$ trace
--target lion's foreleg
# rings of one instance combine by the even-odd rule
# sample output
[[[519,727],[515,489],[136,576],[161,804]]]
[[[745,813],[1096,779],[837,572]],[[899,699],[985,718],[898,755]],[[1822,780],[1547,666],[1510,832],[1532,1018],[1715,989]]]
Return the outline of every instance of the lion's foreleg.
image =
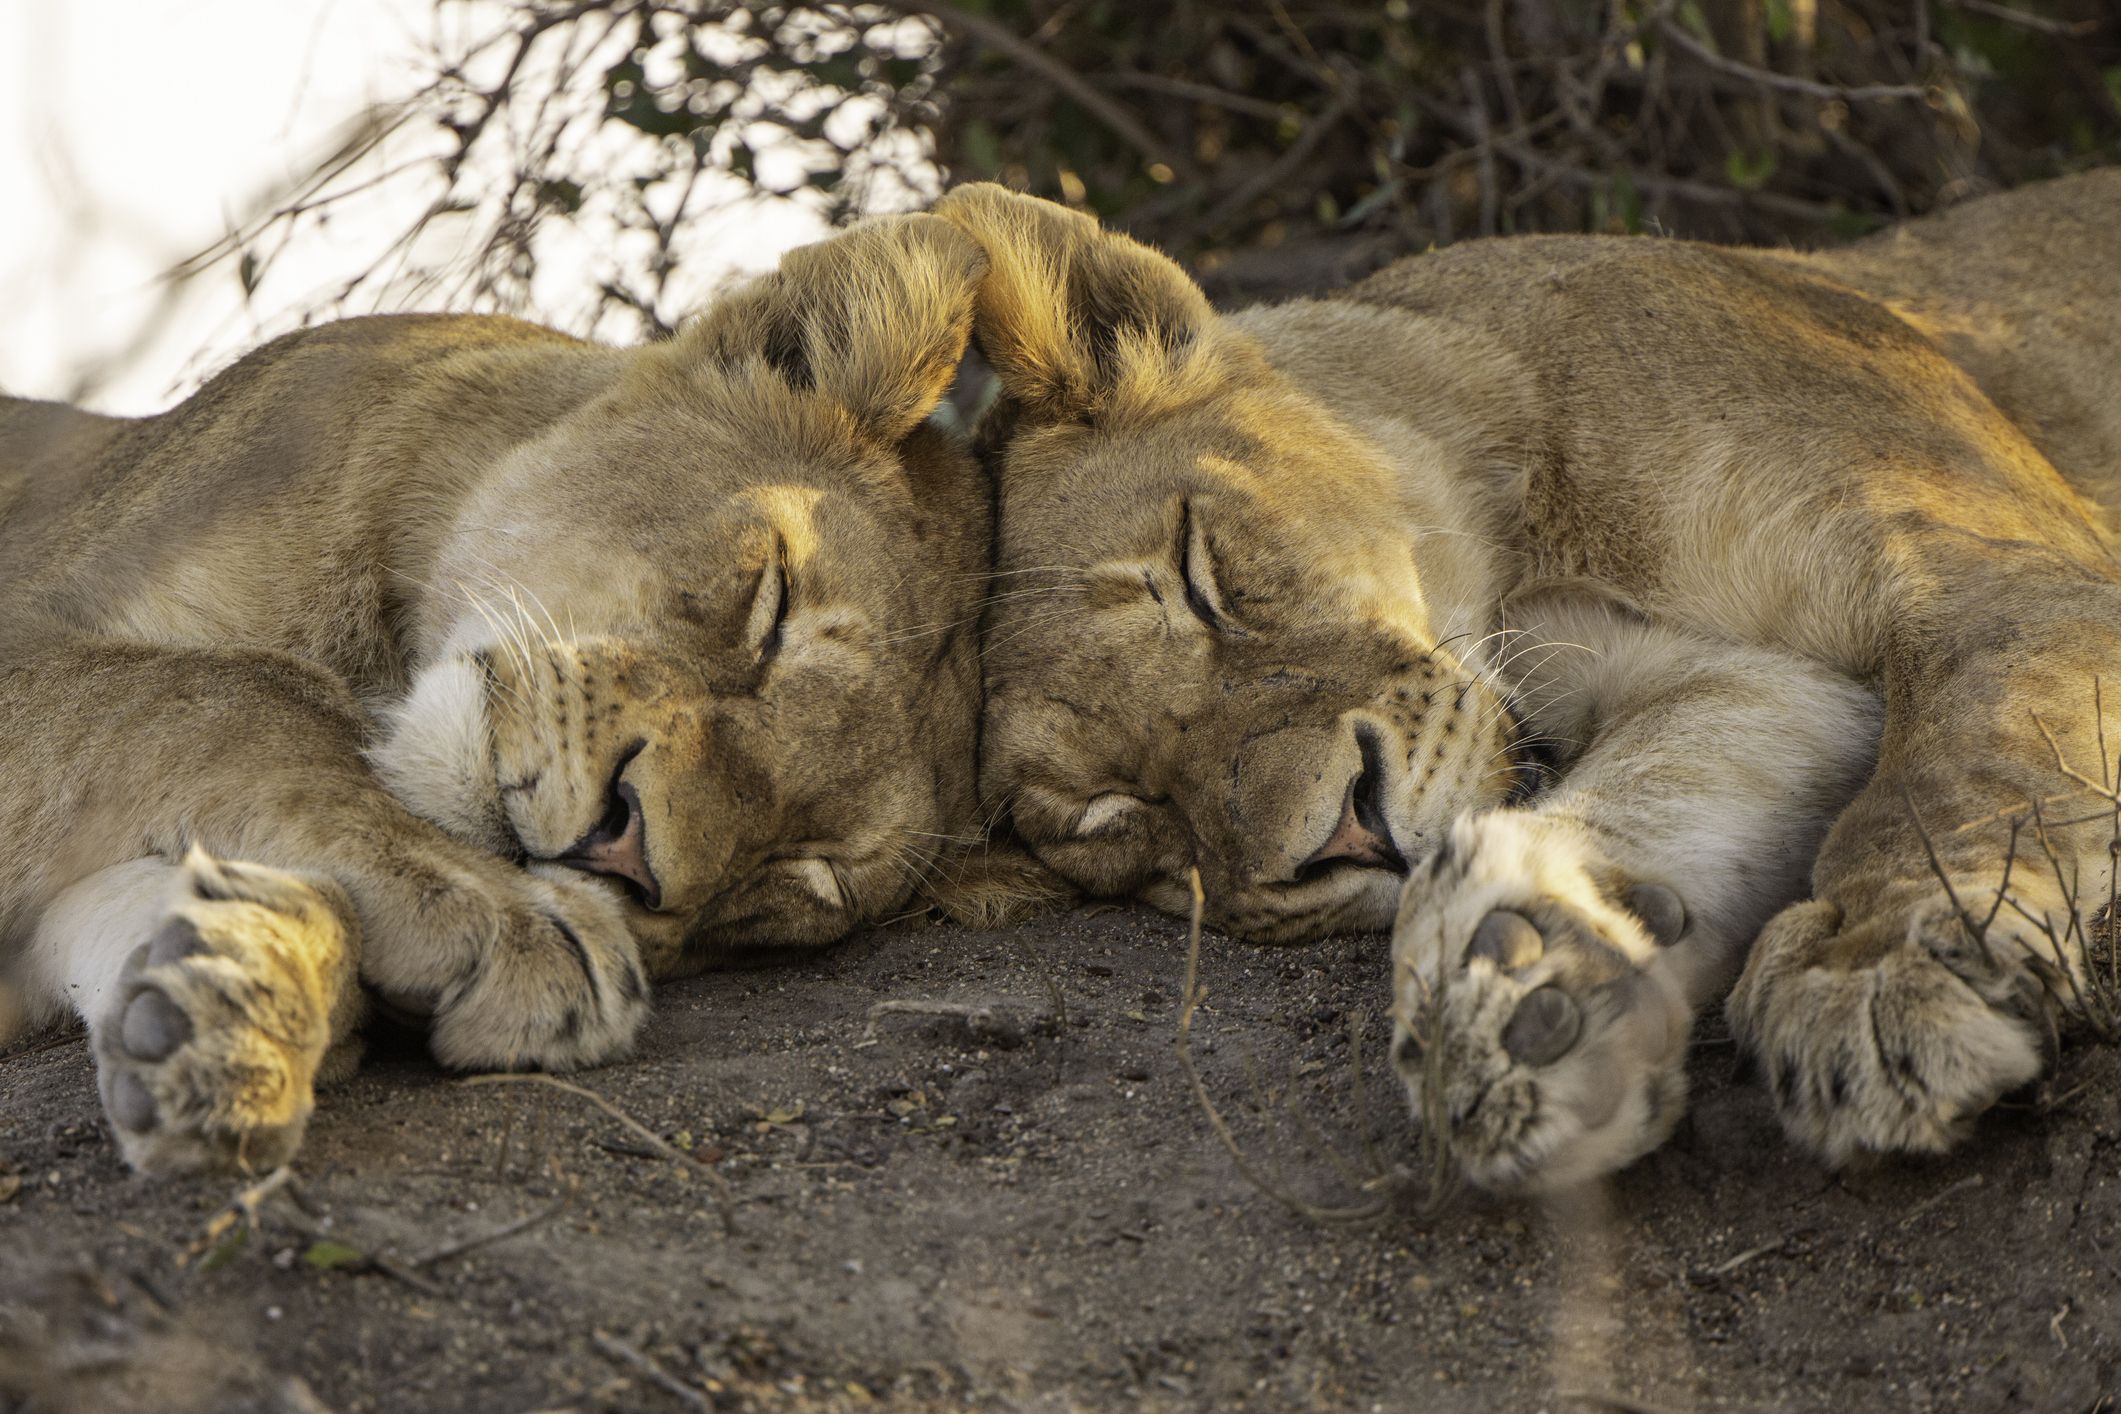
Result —
[[[2000,1095],[2040,1074],[2051,1054],[2057,1026],[2082,1004],[2085,922],[2108,902],[2115,831],[2111,790],[2121,749],[2121,715],[2102,725],[2102,703],[2121,680],[2121,585],[2033,549],[1997,549],[1953,541],[1920,569],[1926,591],[1895,616],[1886,672],[1886,723],[1876,775],[1833,829],[1818,860],[1814,901],[1789,909],[1767,928],[1731,1001],[1734,1029],[1762,1064],[1789,1132],[1837,1163],[1863,1152],[1944,1149]]]
[[[0,931],[25,936],[68,889],[103,871],[147,856],[178,865],[195,849],[342,899],[360,946],[360,976],[400,1005],[432,1016],[436,1054],[457,1065],[575,1065],[609,1056],[628,1043],[645,1011],[646,989],[635,945],[614,899],[568,873],[543,878],[464,845],[406,811],[379,783],[359,754],[366,722],[339,683],[314,666],[271,653],[185,650],[124,643],[76,642],[52,646],[12,665],[0,685]],[[229,927],[253,941],[254,975],[274,952],[302,951],[290,938],[322,936],[323,924],[284,925],[262,915]],[[75,935],[75,948],[131,951],[149,938],[120,928],[100,943]]]
[[[73,1007],[89,1025],[102,1098],[128,1161],[148,1172],[275,1166],[294,1154],[313,1106],[314,1085],[349,1073],[357,1057],[362,995],[356,982],[358,931],[345,893],[328,880],[307,880],[252,864],[219,861],[196,849],[178,864],[147,858],[106,868],[65,890],[40,916],[19,972],[28,988]]]
[[[1409,882],[1395,934],[1397,1053],[1417,1089],[1438,1076],[1449,1099],[1427,1111],[1453,1125],[1452,1150],[1472,1178],[1495,1187],[1554,1187],[1621,1166],[1664,1139],[1683,1106],[1685,1044],[1695,1012],[1727,989],[1748,944],[1775,909],[1800,896],[1819,839],[1867,772],[1877,737],[1877,700],[1850,681],[1781,655],[1708,642],[1598,609],[1550,610],[1534,638],[1511,646],[1515,660],[1547,663],[1522,685],[1530,726],[1572,757],[1558,781],[1528,804],[1461,818],[1444,847]]]

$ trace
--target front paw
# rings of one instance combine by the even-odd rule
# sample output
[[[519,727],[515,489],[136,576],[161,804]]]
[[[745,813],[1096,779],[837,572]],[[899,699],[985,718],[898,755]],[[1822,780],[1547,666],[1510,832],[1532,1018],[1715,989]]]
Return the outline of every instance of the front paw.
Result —
[[[465,1069],[537,1067],[549,1070],[572,1069],[614,1058],[629,1048],[648,1014],[648,987],[637,944],[628,927],[621,904],[605,889],[557,866],[531,866],[536,873],[502,868],[485,886],[482,902],[488,913],[485,943],[470,950],[432,1005],[431,1049],[444,1064]]]
[[[1835,1166],[1864,1153],[1941,1152],[1957,1142],[1999,1097],[2041,1075],[2052,1052],[2054,1034],[2041,973],[2051,970],[2053,945],[2004,912],[1983,927],[1969,926],[1946,899],[1925,897],[1852,924],[1829,902],[1807,902],[1784,910],[1765,929],[1728,1004],[1733,1031],[1766,1073],[1785,1131]],[[1977,897],[1977,888],[1961,886],[1962,900]]]
[[[329,897],[301,879],[259,866],[222,862],[194,849],[183,863],[177,891],[149,938],[132,951],[93,1037],[101,1096],[128,1163],[148,1173],[270,1169],[288,1161],[298,1148],[314,1103],[314,1086],[336,1037],[347,1038],[353,1029],[359,996],[344,896]]]
[[[1692,1015],[1681,987],[1660,964],[1664,948],[1687,932],[1684,908],[1671,888],[1624,880],[1603,864],[1587,835],[1571,824],[1523,812],[1499,811],[1458,820],[1445,846],[1408,882],[1394,933],[1395,1058],[1419,1118],[1446,1129],[1444,1148],[1466,1179],[1496,1191],[1557,1189],[1620,1168],[1664,1141],[1678,1120],[1685,1099],[1684,1053]]]

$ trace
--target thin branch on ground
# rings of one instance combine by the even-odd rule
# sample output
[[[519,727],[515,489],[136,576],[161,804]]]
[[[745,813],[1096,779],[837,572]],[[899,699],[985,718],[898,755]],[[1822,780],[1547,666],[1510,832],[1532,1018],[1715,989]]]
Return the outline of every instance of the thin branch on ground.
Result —
[[[409,1261],[406,1265],[413,1270],[423,1269],[518,1235],[552,1220],[571,1204],[571,1193],[547,1207],[494,1229],[444,1244]]]
[[[1173,1049],[1194,1097],[1240,1175],[1265,1194],[1300,1216],[1319,1222],[1356,1222],[1374,1219],[1389,1209],[1389,1196],[1379,1193],[1361,1202],[1343,1205],[1320,1205],[1303,1198],[1261,1169],[1247,1154],[1208,1091],[1190,1049],[1193,1021],[1204,993],[1198,982],[1202,924],[1205,899],[1197,867],[1188,870],[1192,901],[1183,984]]]
[[[586,1100],[620,1124],[656,1154],[673,1162],[682,1174],[695,1174],[705,1178],[715,1193],[725,1234],[734,1234],[734,1195],[726,1178],[700,1159],[680,1149],[597,1092],[550,1075],[526,1072],[500,1072],[466,1077],[458,1083],[466,1086],[529,1085],[552,1089]]]
[[[592,1342],[600,1352],[630,1367],[690,1408],[710,1412],[715,1406],[705,1393],[677,1378],[658,1362],[636,1347],[601,1330],[592,1332]]]

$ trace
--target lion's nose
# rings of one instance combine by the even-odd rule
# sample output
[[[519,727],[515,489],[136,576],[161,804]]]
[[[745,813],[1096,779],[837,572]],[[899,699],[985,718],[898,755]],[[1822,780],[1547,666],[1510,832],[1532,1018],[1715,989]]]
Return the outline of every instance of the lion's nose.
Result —
[[[599,824],[558,857],[557,862],[583,871],[624,879],[634,886],[635,897],[648,909],[660,906],[661,886],[648,861],[645,822],[636,790],[622,781],[613,787],[611,803]]]
[[[1397,847],[1382,802],[1383,780],[1379,748],[1374,734],[1358,728],[1362,767],[1346,788],[1340,819],[1323,844],[1296,867],[1297,881],[1312,879],[1334,862],[1348,862],[1364,867],[1388,869],[1403,875],[1408,872],[1407,862]]]

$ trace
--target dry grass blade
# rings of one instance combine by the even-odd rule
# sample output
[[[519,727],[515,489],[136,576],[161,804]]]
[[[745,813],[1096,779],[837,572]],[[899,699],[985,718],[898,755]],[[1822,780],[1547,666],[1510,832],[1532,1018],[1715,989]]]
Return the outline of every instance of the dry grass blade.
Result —
[[[290,1186],[295,1181],[292,1169],[283,1165],[240,1190],[205,1225],[200,1236],[179,1255],[177,1263],[181,1266],[210,1253],[231,1251],[259,1227],[259,1211],[273,1195]],[[243,1225],[239,1231],[236,1226],[239,1222]]]
[[[2015,810],[1992,812],[1943,832],[1946,839],[2007,825],[2009,833],[1995,896],[1984,916],[1977,917],[1962,902],[1938,850],[1937,840],[1918,813],[1912,795],[1903,788],[1904,805],[1925,851],[1931,873],[1942,887],[1969,938],[1985,946],[1997,917],[2007,908],[2037,943],[2020,934],[2026,963],[2049,994],[2054,1011],[2102,1042],[2121,1042],[2121,946],[2115,937],[2117,902],[2121,897],[2121,787],[2104,728],[2103,682],[2095,676],[2092,687],[2096,741],[2100,758],[2097,778],[2072,764],[2057,734],[2037,711],[2030,718],[2050,751],[2055,769],[2074,788],[2027,801]],[[2107,825],[2107,895],[2095,918],[2086,911],[2078,865],[2082,851],[2057,847],[2056,833],[2101,823]],[[2065,907],[2060,918],[2028,904],[2013,885],[2018,875],[2019,854],[2027,837],[2033,841]],[[2049,808],[2088,797],[2099,800],[2103,807],[2092,813],[2071,813],[2059,821],[2049,817]]]

